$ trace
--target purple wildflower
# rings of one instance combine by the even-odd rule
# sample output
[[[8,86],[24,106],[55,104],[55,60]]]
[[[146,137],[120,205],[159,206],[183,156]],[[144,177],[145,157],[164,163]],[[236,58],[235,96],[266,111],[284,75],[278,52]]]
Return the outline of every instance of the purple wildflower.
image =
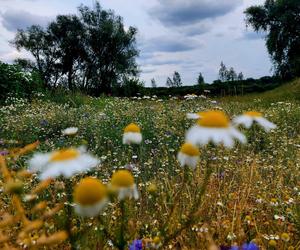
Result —
[[[137,239],[136,241],[135,239],[129,247],[129,250],[142,250],[143,248],[142,240]]]
[[[243,243],[242,250],[259,250],[259,248],[255,243],[251,242],[249,244],[245,243],[244,245]]]

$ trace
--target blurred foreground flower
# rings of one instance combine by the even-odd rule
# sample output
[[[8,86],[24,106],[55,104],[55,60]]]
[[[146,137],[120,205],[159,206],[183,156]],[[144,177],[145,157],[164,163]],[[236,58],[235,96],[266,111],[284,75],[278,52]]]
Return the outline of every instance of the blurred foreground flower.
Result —
[[[199,161],[200,152],[198,148],[192,144],[190,143],[184,143],[181,148],[177,156],[177,158],[181,166],[182,167],[187,166],[193,169],[195,169]]]
[[[193,143],[191,144],[199,145],[203,146],[211,142],[217,145],[222,143],[226,147],[232,148],[234,145],[234,138],[242,143],[246,143],[246,137],[240,132],[232,126],[229,119],[225,113],[221,111],[208,111],[203,113],[200,119],[198,119],[197,124],[192,127],[187,131],[186,136],[186,142]]]
[[[262,113],[254,111],[248,111],[250,112],[246,112],[242,115],[238,116],[233,119],[233,123],[237,125],[242,125],[246,127],[246,128],[250,128],[253,124],[255,122],[257,122],[260,126],[264,128],[266,132],[268,132],[272,129],[276,129],[276,125],[265,118],[264,118]]]
[[[77,134],[78,130],[78,128],[76,127],[70,127],[68,128],[67,128],[63,130],[62,129],[62,134],[65,135],[69,136]]]
[[[139,196],[136,184],[134,182],[134,178],[132,174],[129,171],[125,170],[118,170],[112,175],[111,182],[111,186],[112,190],[117,192],[119,200],[122,200],[127,197],[137,199],[139,198]]]
[[[246,243],[241,246],[243,247],[233,246],[229,249],[231,250],[259,250],[259,248],[255,243],[251,242],[248,244]]]
[[[29,161],[29,170],[32,172],[40,172],[39,178],[43,180],[49,178],[53,178],[61,175],[68,178],[75,174],[83,172],[95,167],[100,163],[98,159],[87,153],[85,147],[81,147],[77,149],[73,148],[64,149],[56,151],[49,153],[36,153]]]
[[[106,187],[99,179],[88,177],[81,180],[79,184],[75,187],[73,195],[74,200],[75,204],[75,209],[76,213],[82,216],[87,217],[93,217],[99,214],[100,211],[104,208],[108,201],[107,196],[108,192]]]
[[[141,250],[143,249],[143,245],[142,240],[134,240],[130,246],[129,245],[129,250]]]
[[[125,127],[123,137],[123,144],[140,144],[142,141],[142,136],[141,131],[139,126],[133,123],[132,123]]]

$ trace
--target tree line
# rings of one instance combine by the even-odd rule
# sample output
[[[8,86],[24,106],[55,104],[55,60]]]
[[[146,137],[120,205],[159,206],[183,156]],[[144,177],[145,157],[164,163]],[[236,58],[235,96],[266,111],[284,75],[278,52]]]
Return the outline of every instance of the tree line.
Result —
[[[31,52],[36,62],[28,62],[27,65],[37,69],[46,87],[53,87],[62,86],[70,90],[79,89],[91,94],[98,95],[102,93],[110,93],[112,89],[137,77],[139,71],[135,60],[139,53],[136,47],[136,39],[137,29],[133,27],[125,28],[121,17],[116,15],[110,10],[103,10],[97,1],[93,9],[83,5],[78,8],[79,15],[60,15],[45,28],[37,25],[33,25],[25,30],[18,30],[15,39],[11,42],[18,50],[23,49]]]

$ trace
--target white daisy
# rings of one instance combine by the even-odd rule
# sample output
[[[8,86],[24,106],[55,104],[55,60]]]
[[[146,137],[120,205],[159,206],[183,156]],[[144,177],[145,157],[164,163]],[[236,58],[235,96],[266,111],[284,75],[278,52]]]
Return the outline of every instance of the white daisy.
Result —
[[[214,110],[212,111],[203,112],[201,118],[197,120],[197,124],[192,127],[187,131],[186,136],[186,141],[192,144],[197,145],[203,146],[211,142],[217,145],[222,143],[226,147],[230,148],[234,146],[234,141],[237,140],[242,143],[246,143],[246,137],[240,132],[232,126],[229,119],[223,111]]]
[[[77,134],[78,130],[78,128],[76,127],[71,127],[67,128],[61,131],[63,135],[65,135],[69,136]]]
[[[246,127],[246,128],[250,128],[253,124],[255,122],[256,122],[262,127],[263,127],[266,132],[268,132],[272,129],[276,129],[276,125],[265,118],[263,117],[262,113],[254,111],[248,111],[250,112],[246,112],[242,115],[238,116],[233,119],[233,123],[236,125],[242,125]]]
[[[88,177],[81,180],[79,184],[75,187],[73,195],[74,200],[75,204],[75,212],[80,215],[84,217],[93,217],[99,214],[101,210],[105,207],[108,201],[107,196],[108,195],[107,188],[99,179]]]
[[[121,200],[125,199],[126,197],[131,198],[137,199],[140,197],[139,196],[136,184],[134,182],[134,178],[132,174],[127,170],[117,170],[112,176],[110,186],[112,190],[117,192],[118,194],[118,199]]]
[[[199,157],[200,153],[199,149],[197,147],[190,143],[184,143],[181,148],[177,156],[177,158],[181,166],[182,167],[187,166],[193,169],[195,169],[199,161]]]
[[[39,178],[43,180],[50,178],[54,178],[61,175],[67,178],[71,177],[72,175],[86,171],[97,166],[100,162],[98,159],[87,153],[84,147],[82,147],[77,149],[73,148],[64,149],[56,151],[49,153],[36,153],[29,161],[29,172],[40,172]]]
[[[140,144],[142,141],[142,136],[141,131],[139,126],[133,123],[132,123],[125,127],[123,135],[123,144]]]

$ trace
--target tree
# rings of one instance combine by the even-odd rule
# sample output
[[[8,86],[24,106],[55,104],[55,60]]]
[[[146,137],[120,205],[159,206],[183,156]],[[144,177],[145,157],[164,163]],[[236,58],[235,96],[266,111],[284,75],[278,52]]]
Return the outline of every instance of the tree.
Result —
[[[299,0],[266,0],[264,5],[248,7],[245,12],[246,16],[246,22],[247,26],[251,26],[257,32],[262,31],[267,33],[266,40],[266,45],[274,65],[275,73],[283,78],[287,78],[291,77],[300,76],[300,7]]]
[[[174,87],[178,87],[182,86],[182,83],[180,74],[176,71],[175,71],[173,75],[173,79],[172,83],[173,81],[173,85]]]
[[[198,85],[202,85],[206,82],[204,82],[204,78],[201,72],[200,72],[198,76],[198,77],[197,81]]]
[[[157,86],[156,82],[154,78],[151,79],[151,84],[152,88],[156,88]]]
[[[166,86],[169,87],[173,87],[173,83],[170,77],[168,77],[166,82]]]
[[[135,27],[124,28],[122,17],[115,15],[113,11],[109,10],[103,10],[97,1],[93,9],[82,5],[79,8],[79,15],[60,15],[45,29],[39,26],[34,25],[24,30],[19,30],[13,42],[12,42],[18,50],[23,49],[31,52],[36,62],[36,67],[46,85],[50,87],[59,85],[67,88],[71,90],[77,87],[79,87],[94,95],[98,96],[102,93],[111,93],[113,87],[117,86],[121,87],[123,78],[135,78],[138,74],[137,64],[135,60],[139,53],[136,47],[136,35],[137,31]]]
[[[237,80],[240,81],[244,80],[244,76],[242,72],[240,72],[237,77]]]
[[[124,76],[129,77],[138,75],[137,65],[135,59],[139,53],[136,47],[136,40],[137,28],[131,27],[125,30],[121,16],[116,16],[113,11],[109,10],[107,11],[102,9],[99,3],[97,1],[93,10],[88,7],[83,5],[79,7],[80,19],[84,26],[85,34],[85,46],[87,57],[84,61],[85,65],[85,78],[86,84],[97,96],[102,92],[110,92],[112,85],[116,85]]]
[[[58,51],[61,63],[61,71],[62,75],[67,74],[68,87],[70,90],[74,89],[74,75],[76,71],[76,64],[80,64],[80,61],[85,58],[84,43],[84,30],[83,25],[79,19],[76,15],[60,15],[56,17],[56,20],[51,23],[48,28],[48,31],[52,38],[55,44],[58,48]]]
[[[11,43],[19,50],[23,48],[28,51],[32,54],[36,61],[36,66],[39,73],[43,81],[46,86],[50,86],[54,77],[54,81],[58,79],[58,75],[57,68],[59,61],[58,49],[55,45],[51,36],[51,35],[40,26],[34,25],[24,30],[18,30],[15,38]]]
[[[237,80],[237,75],[233,67],[231,67],[227,73],[226,77],[228,78],[225,80],[229,81],[233,81]]]
[[[221,81],[225,81],[227,80],[227,76],[228,72],[226,67],[224,63],[222,62],[221,61],[219,72],[219,78]]]

